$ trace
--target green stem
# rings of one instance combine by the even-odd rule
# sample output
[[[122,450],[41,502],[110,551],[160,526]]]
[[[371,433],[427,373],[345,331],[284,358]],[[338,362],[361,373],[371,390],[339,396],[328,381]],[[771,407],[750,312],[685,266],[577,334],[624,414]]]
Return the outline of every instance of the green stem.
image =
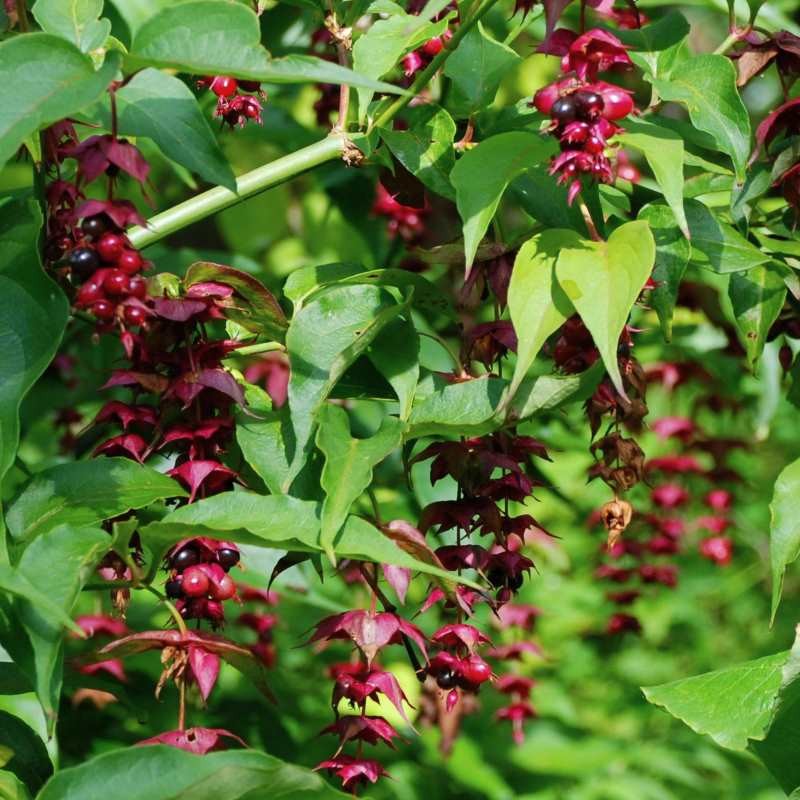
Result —
[[[740,41],[743,35],[742,31],[734,30],[724,40],[713,52],[718,55],[726,54],[728,50]]]
[[[421,90],[425,87],[467,34],[498,0],[484,0],[475,13],[469,19],[462,22],[440,52],[435,56],[429,64],[417,77],[406,94],[398,96],[374,121],[372,127],[384,127],[418,95]]]
[[[146,226],[132,228],[128,235],[134,247],[142,249],[183,228],[244,200],[321,164],[341,157],[347,139],[341,135],[331,135],[322,140],[259,167],[239,177],[236,182],[236,193],[220,185],[191,198],[149,219]]]
[[[231,356],[247,356],[267,352],[285,350],[285,346],[277,342],[267,342],[263,343],[255,344],[239,348],[231,353]]]

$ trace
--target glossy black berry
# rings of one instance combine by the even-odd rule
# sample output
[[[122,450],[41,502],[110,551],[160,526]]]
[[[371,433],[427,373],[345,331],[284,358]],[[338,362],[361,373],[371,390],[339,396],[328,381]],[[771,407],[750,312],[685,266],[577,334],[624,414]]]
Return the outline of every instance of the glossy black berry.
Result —
[[[106,218],[102,215],[96,215],[94,216],[85,218],[81,225],[81,230],[86,236],[95,237],[99,237],[108,230],[108,224]]]
[[[576,118],[576,105],[571,96],[560,98],[553,103],[550,113],[551,118],[561,125],[567,124]]]
[[[171,557],[170,562],[171,568],[181,571],[188,567],[198,564],[200,561],[200,554],[197,548],[191,545],[187,545],[179,550]]]
[[[67,262],[70,268],[79,275],[84,276],[89,276],[100,267],[100,259],[96,252],[92,249],[84,247],[79,247],[71,251],[67,258]]]
[[[453,670],[447,669],[439,673],[436,677],[437,686],[442,689],[451,689],[457,684],[458,680],[457,674]]]
[[[224,547],[217,550],[216,553],[217,561],[222,568],[227,571],[237,565],[240,559],[239,551],[231,548]]]
[[[575,93],[572,97],[574,101],[576,112],[579,117],[589,119],[593,119],[600,115],[604,107],[604,101],[602,97],[599,93],[588,90],[583,90]]]
[[[168,597],[174,599],[182,597],[182,579],[177,578],[166,582],[165,587],[165,592]]]

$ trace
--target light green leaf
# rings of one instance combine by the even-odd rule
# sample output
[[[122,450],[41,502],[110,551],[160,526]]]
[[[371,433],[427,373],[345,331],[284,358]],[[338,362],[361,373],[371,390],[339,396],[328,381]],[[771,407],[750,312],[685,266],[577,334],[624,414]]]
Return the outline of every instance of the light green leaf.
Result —
[[[109,52],[101,69],[95,71],[92,59],[61,37],[43,33],[12,37],[0,43],[0,62],[3,66],[3,80],[0,84],[0,166],[9,159],[31,134],[51,123],[76,114],[102,97],[120,66],[120,55],[116,52]]]
[[[514,50],[491,37],[480,23],[469,31],[445,63],[444,73],[452,82],[452,93],[447,102],[448,109],[457,117],[468,117],[487,107],[493,102],[501,81],[509,71],[521,61],[520,57]]]
[[[103,9],[103,0],[36,0],[31,10],[35,19],[45,32],[61,36],[77,46],[86,53],[99,47],[104,43],[111,30],[111,22],[106,19],[99,19]]]
[[[560,252],[555,269],[557,280],[590,331],[608,372],[618,392],[625,396],[618,364],[617,351],[619,339],[633,305],[652,270],[655,258],[655,243],[647,222],[638,220],[625,224],[614,230],[607,242],[585,241],[576,245],[565,246]]]
[[[800,458],[784,468],[776,480],[773,496],[770,506],[771,521],[770,530],[770,556],[772,572],[772,592],[771,619],[774,620],[781,597],[786,567],[797,559],[800,554]]]
[[[159,70],[148,68],[138,73],[116,93],[119,131],[122,135],[150,137],[165,155],[213,184],[221,184],[232,191],[236,191],[235,175],[219,147],[207,119],[189,88],[180,80]]]
[[[760,265],[746,271],[731,273],[728,291],[742,342],[745,348],[748,363],[754,367],[764,347],[768,332],[779,315],[785,301],[787,290],[781,272],[771,265]]]
[[[203,798],[221,798],[268,797],[272,800],[303,800],[307,798],[334,800],[347,797],[332,787],[319,774],[255,750],[232,750],[199,755],[164,745],[156,745],[111,751],[90,759],[78,766],[62,770],[50,779],[38,796],[36,800],[66,800],[73,797],[82,800],[107,800],[110,786],[114,786],[114,793],[126,800],[189,800],[200,792]]]
[[[407,420],[410,415],[420,373],[419,356],[419,336],[412,319],[395,319],[388,323],[371,344],[367,351],[367,357],[392,387],[397,396],[400,406],[400,419]]]
[[[477,249],[493,218],[502,196],[510,182],[530,168],[546,160],[554,151],[555,145],[549,140],[537,134],[523,131],[513,131],[492,136],[466,152],[456,164],[451,173],[451,180],[456,190],[457,206],[463,225],[466,271],[470,271]]]
[[[19,406],[26,394],[51,361],[60,342],[67,319],[68,305],[62,292],[43,270],[38,253],[38,240],[42,219],[36,201],[29,200],[0,203],[0,239],[4,243],[0,255],[0,296],[4,297],[0,309],[0,431],[0,481],[14,461],[19,437]]]
[[[683,172],[684,154],[683,138],[673,131],[650,122],[627,120],[624,132],[615,138],[625,146],[636,149],[643,153],[666,200],[673,212],[681,230],[688,239],[690,235],[683,204],[684,176]]]
[[[735,750],[745,750],[749,739],[762,738],[770,722],[776,696],[781,683],[781,670],[787,659],[787,653],[783,652],[716,671],[679,680],[659,686],[642,689],[649,702],[662,707],[698,733],[709,735],[718,745]]]
[[[63,655],[63,616],[69,617],[82,587],[109,549],[110,537],[100,528],[79,528],[68,525],[62,525],[39,536],[24,550],[17,566],[18,573],[34,586],[47,586],[47,598],[60,609],[61,614],[53,614],[34,600],[20,598],[15,605],[15,615],[26,632],[30,647],[30,656],[22,659],[11,649],[12,655],[31,677],[51,734],[55,726],[62,685]]]
[[[752,244],[731,226],[721,221],[703,204],[696,200],[686,200],[685,210],[691,234],[692,254],[691,260],[701,266],[709,268],[720,273],[734,272],[748,269],[771,260],[771,256]]]
[[[568,246],[579,247],[583,239],[574,231],[554,229],[536,235],[521,247],[516,257],[508,291],[509,312],[518,340],[517,359],[508,393],[509,401],[513,398],[547,338],[561,326],[575,310],[555,278],[555,264],[562,248]]]
[[[59,525],[90,526],[137,508],[141,508],[161,499],[185,496],[185,492],[172,478],[128,459],[103,457],[88,461],[63,464],[39,473],[27,484],[8,510],[7,521],[9,531],[16,542],[28,542]]]
[[[335,565],[336,561],[333,544],[336,535],[344,524],[351,506],[371,484],[374,467],[400,445],[404,425],[399,420],[388,416],[383,419],[380,429],[373,436],[363,439],[357,439],[351,436],[348,413],[340,407],[327,404],[319,411],[316,444],[325,456],[325,462],[321,476],[321,485],[326,495],[322,507],[320,545]]]
[[[450,181],[450,173],[455,163],[453,144],[456,131],[456,125],[448,113],[443,109],[433,104],[427,104],[409,110],[407,114],[408,127],[404,130],[381,129],[381,136],[397,160],[410,172],[431,190],[451,200],[455,200],[455,192]]]
[[[33,800],[26,786],[16,775],[4,769],[0,771],[0,796],[5,800]]]
[[[751,133],[749,116],[736,87],[736,70],[728,57],[723,55],[703,54],[692,58],[676,66],[668,79],[655,79],[654,86],[664,100],[678,102],[686,106],[693,125],[698,129],[711,135],[720,149],[731,157],[738,180],[743,181],[751,146],[750,141]]]
[[[273,83],[326,82],[365,86],[377,91],[400,92],[397,87],[365,78],[342,66],[311,56],[294,55],[272,60],[260,42],[261,36],[258,18],[254,11],[245,5],[224,0],[192,0],[163,8],[144,22],[135,34],[126,62],[132,69],[147,66],[169,68],[200,75],[224,74],[246,79]]]
[[[665,339],[670,342],[672,335],[672,324],[673,314],[681,281],[688,265],[691,253],[691,246],[679,228],[674,213],[668,206],[658,203],[645,205],[640,211],[638,217],[647,222],[654,237],[656,248],[655,264],[652,275],[656,285],[649,293],[649,302],[657,313]]]

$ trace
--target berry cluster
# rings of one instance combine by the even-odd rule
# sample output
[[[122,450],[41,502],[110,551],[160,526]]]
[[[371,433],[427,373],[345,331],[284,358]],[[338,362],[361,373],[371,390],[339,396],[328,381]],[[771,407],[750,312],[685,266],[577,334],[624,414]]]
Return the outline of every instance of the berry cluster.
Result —
[[[206,76],[197,81],[198,88],[211,90],[218,98],[214,115],[232,128],[238,127],[243,128],[249,120],[261,125],[262,105],[259,98],[263,101],[266,97],[258,81],[238,80],[229,76]]]
[[[550,117],[549,132],[558,138],[562,152],[552,160],[550,172],[558,175],[559,184],[568,184],[568,203],[572,203],[581,189],[581,177],[586,176],[602,183],[611,183],[614,179],[614,171],[608,153],[608,140],[622,130],[616,122],[632,112],[634,108],[631,93],[617,86],[598,80],[597,74],[616,65],[630,66],[631,62],[622,43],[615,36],[595,28],[579,36],[561,30],[568,36],[552,37],[553,43],[546,52],[563,55],[562,66],[563,78],[537,91],[532,102],[538,111]]]
[[[169,571],[164,590],[168,597],[175,600],[175,606],[184,619],[207,619],[216,627],[224,621],[223,601],[236,597],[236,586],[227,572],[239,563],[240,557],[238,548],[232,543],[200,537],[177,543],[166,556],[165,568]]]
[[[445,704],[446,711],[451,711],[459,699],[459,691],[476,694],[484,683],[492,678],[491,666],[475,651],[478,646],[490,643],[489,639],[476,628],[470,625],[458,623],[444,625],[432,635],[430,640],[444,648],[431,659],[426,672],[435,680],[439,689],[447,692]]]
[[[452,32],[448,29],[440,36],[434,37],[425,42],[421,47],[405,55],[402,60],[403,67],[405,76],[409,78],[424,68],[443,50],[446,43],[452,36]]]

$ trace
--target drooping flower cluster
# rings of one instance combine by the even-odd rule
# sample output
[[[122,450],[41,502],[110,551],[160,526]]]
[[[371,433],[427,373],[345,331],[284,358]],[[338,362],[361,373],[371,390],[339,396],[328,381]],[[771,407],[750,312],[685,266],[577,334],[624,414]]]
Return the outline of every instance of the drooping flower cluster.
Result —
[[[620,87],[598,80],[598,74],[617,66],[629,67],[632,63],[622,42],[606,31],[593,29],[579,36],[561,28],[550,37],[543,52],[562,56],[562,78],[536,92],[532,102],[538,111],[550,117],[549,132],[559,140],[562,152],[553,159],[550,172],[558,175],[558,183],[568,185],[568,203],[572,203],[581,189],[581,177],[587,177],[601,183],[613,183],[614,175],[608,140],[622,130],[616,122],[633,112],[634,103],[630,92]]]
[[[229,76],[218,75],[204,77],[197,81],[198,88],[207,89],[213,92],[218,98],[214,116],[220,118],[223,124],[227,124],[232,128],[238,127],[243,128],[249,120],[261,125],[262,104],[259,99],[263,100],[267,97],[262,90],[260,82],[237,79]]]
[[[324,769],[340,778],[345,789],[353,791],[360,785],[375,782],[386,773],[378,761],[362,757],[362,744],[376,745],[382,742],[394,748],[393,740],[400,735],[389,722],[381,716],[367,714],[367,701],[384,697],[406,718],[404,704],[410,705],[394,675],[379,668],[376,662],[377,654],[389,645],[404,645],[409,651],[414,645],[427,661],[426,639],[418,628],[393,612],[377,612],[369,610],[352,610],[320,620],[309,642],[350,641],[354,647],[355,660],[333,665],[330,671],[335,683],[331,700],[336,720],[322,731],[337,737],[340,745],[331,758],[318,764],[316,770]],[[351,741],[357,745],[356,755],[348,755],[341,752]]]
[[[441,35],[435,36],[427,40],[418,48],[406,54],[402,60],[402,64],[405,76],[410,79],[418,72],[428,66],[431,62],[443,49],[452,36],[452,29],[448,26]],[[453,26],[458,24],[458,10],[456,2],[449,2],[433,19],[438,20],[455,11],[455,17],[452,21]],[[423,10],[426,4],[425,2],[411,2],[409,6],[409,13],[418,14]]]
[[[387,217],[387,230],[391,238],[398,236],[409,246],[417,242],[425,228],[425,218],[429,211],[426,206],[418,207],[403,205],[380,183],[378,183],[372,211],[375,215]]]

